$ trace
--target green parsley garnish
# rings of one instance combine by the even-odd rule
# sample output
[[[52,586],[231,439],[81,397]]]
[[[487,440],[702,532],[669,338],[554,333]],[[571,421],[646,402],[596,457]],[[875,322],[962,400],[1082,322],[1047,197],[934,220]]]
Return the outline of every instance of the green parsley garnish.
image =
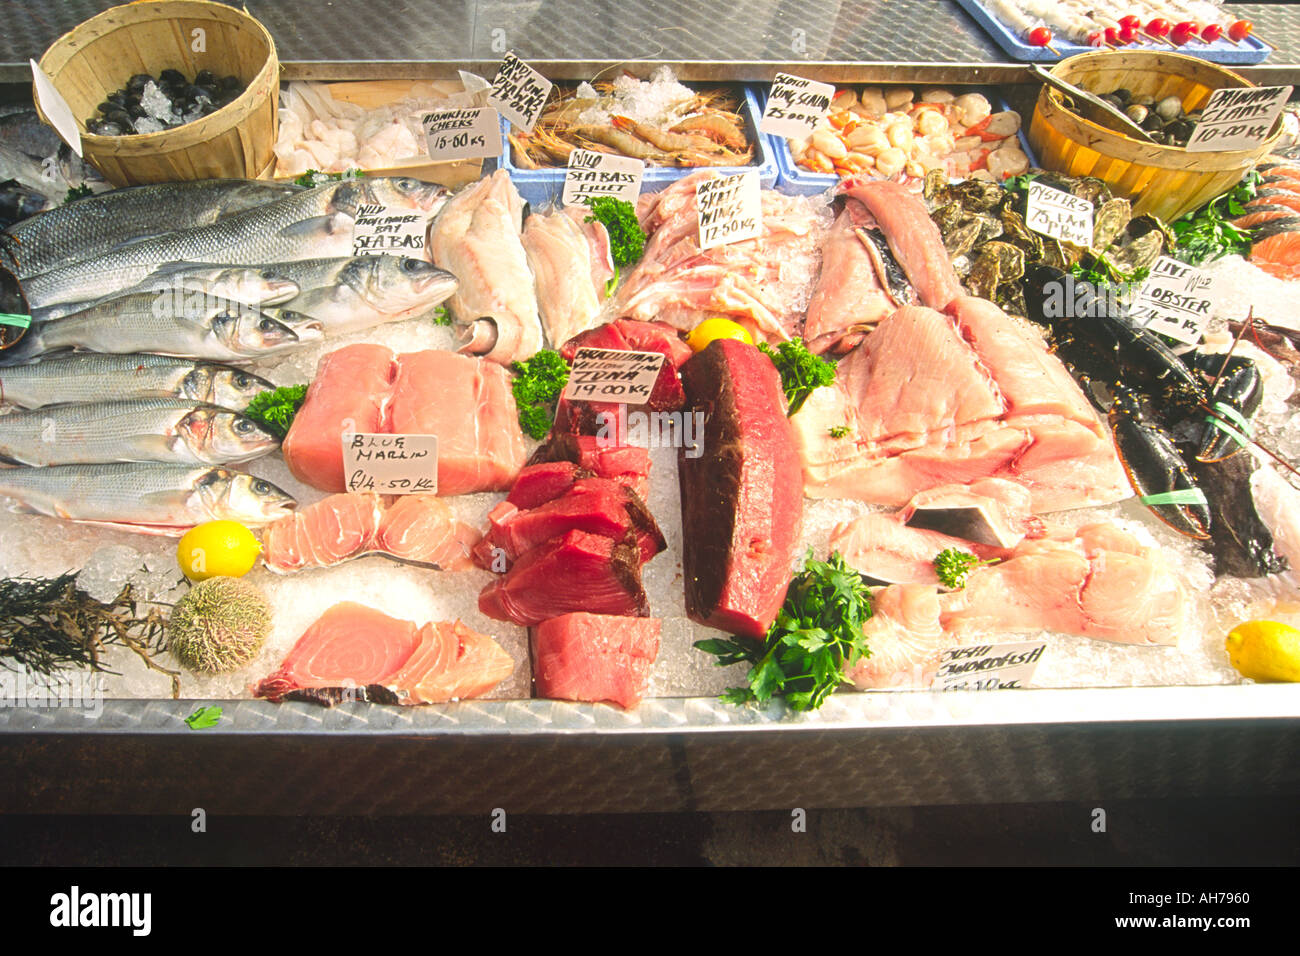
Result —
[[[829,429],[829,433],[831,437],[837,439],[845,437],[849,434],[850,430],[849,426],[845,425],[841,425],[839,426],[834,426]]]
[[[642,257],[647,237],[637,218],[635,208],[630,202],[608,196],[586,197],[583,201],[592,208],[592,215],[586,217],[585,222],[599,221],[604,224],[609,235],[612,258],[616,267],[632,264]]]
[[[569,378],[569,368],[560,353],[550,350],[542,350],[527,360],[514,362],[511,367],[516,376],[512,384],[512,389],[518,408],[519,421],[524,432],[534,439],[543,440],[553,424],[556,404]]]
[[[942,550],[933,560],[933,564],[940,581],[944,586],[954,589],[965,588],[967,576],[972,569],[981,566],[995,563],[1000,559],[979,560],[973,555],[955,548]]]
[[[88,197],[93,195],[93,190],[83,182],[81,185],[69,188],[64,201],[66,203],[72,202],[78,199]]]
[[[1252,231],[1234,226],[1229,219],[1246,214],[1245,204],[1255,197],[1261,177],[1257,171],[1252,170],[1232,189],[1211,201],[1202,208],[1184,216],[1170,225],[1178,241],[1172,255],[1192,266],[1233,254],[1247,255],[1252,242]]]
[[[223,714],[223,708],[219,706],[209,706],[200,708],[184,719],[186,723],[193,730],[206,729],[216,725],[220,720]]]
[[[834,380],[836,367],[833,363],[811,353],[801,339],[792,339],[780,342],[775,350],[766,343],[760,343],[758,348],[770,357],[781,376],[783,389],[788,403],[788,416],[793,416],[801,407],[814,389],[831,384]]]
[[[253,398],[244,414],[265,427],[282,440],[287,435],[294,417],[303,403],[308,388],[306,384],[279,387],[273,391],[263,392]]]
[[[766,703],[776,694],[781,694],[794,711],[818,709],[829,695],[842,684],[850,682],[843,672],[871,654],[862,627],[872,615],[869,591],[860,573],[846,565],[841,555],[834,552],[826,562],[815,561],[809,551],[804,570],[793,578],[784,604],[762,644],[745,638],[697,641],[695,647],[718,657],[717,666],[727,666],[747,660],[752,665],[747,675],[748,687],[731,688],[720,699],[731,704]]]
[[[444,326],[450,326],[452,322],[450,311],[446,306],[439,306],[432,312],[432,320],[435,325]]]

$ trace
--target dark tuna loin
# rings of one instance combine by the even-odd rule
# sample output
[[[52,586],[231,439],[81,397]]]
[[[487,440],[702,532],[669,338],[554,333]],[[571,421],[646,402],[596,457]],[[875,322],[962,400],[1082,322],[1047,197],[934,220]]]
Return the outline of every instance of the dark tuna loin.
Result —
[[[718,340],[685,364],[682,371],[690,409],[704,411],[706,422],[701,455],[695,459],[679,452],[679,472],[685,547],[683,560],[687,612],[693,620],[722,630],[762,639],[784,600],[801,528],[803,495],[802,472],[786,410],[780,379],[771,361],[756,348],[736,340]]]

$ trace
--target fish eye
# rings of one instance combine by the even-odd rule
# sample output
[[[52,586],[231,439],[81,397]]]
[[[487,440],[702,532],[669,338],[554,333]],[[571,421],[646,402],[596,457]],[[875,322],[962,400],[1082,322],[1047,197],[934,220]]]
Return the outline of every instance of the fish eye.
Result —
[[[273,280],[277,277],[274,272],[270,270],[264,270],[259,273],[260,277],[265,280]]]
[[[259,323],[259,329],[264,332],[271,332],[276,330],[278,325],[275,320],[265,316]]]
[[[233,382],[236,387],[241,388],[247,388],[253,384],[249,375],[241,371],[234,374]]]
[[[270,494],[272,489],[271,485],[264,480],[258,479],[252,483],[252,489],[256,494],[263,495]]]
[[[418,186],[419,181],[412,178],[403,178],[398,180],[398,188],[404,191],[414,191]]]
[[[255,431],[256,427],[254,423],[249,419],[245,418],[238,418],[235,423],[235,431],[241,434],[249,434]]]

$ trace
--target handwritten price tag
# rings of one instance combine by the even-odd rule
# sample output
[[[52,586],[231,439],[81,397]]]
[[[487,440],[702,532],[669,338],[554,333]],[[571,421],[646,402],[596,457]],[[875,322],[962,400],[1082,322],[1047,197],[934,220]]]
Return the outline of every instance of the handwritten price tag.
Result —
[[[405,211],[389,211],[386,206],[375,204],[361,204],[354,223],[353,238],[353,254],[357,256],[364,255],[401,255],[413,258],[424,258],[425,240],[429,221],[422,215]]]
[[[429,156],[435,161],[451,161],[500,155],[501,149],[499,114],[491,107],[470,108],[433,111],[424,115],[422,120]]]
[[[510,51],[506,53],[494,79],[487,102],[515,126],[527,132],[531,132],[546,103],[552,89],[552,83]]]
[[[643,404],[649,399],[663,363],[664,355],[658,352],[636,352],[583,347],[577,350],[563,394],[564,398],[572,400],[601,401],[636,405]]]
[[[1032,180],[1029,184],[1026,221],[1028,228],[1041,234],[1087,248],[1091,246],[1093,237],[1094,207],[1090,201],[1036,182]]]
[[[1198,344],[1215,309],[1213,280],[1199,269],[1166,256],[1161,256],[1153,265],[1150,274],[1141,287],[1130,310],[1130,319],[1152,332],[1168,336],[1186,344]]]
[[[353,492],[373,492],[383,494],[435,494],[437,489],[438,438],[427,435],[349,433],[342,436],[347,491]]]
[[[735,175],[705,180],[696,186],[696,196],[699,219],[699,246],[701,250],[757,237],[762,233],[762,210],[759,178],[754,170]]]
[[[828,113],[834,93],[833,85],[810,80],[784,73],[776,73],[760,123],[760,132],[786,137],[804,137],[810,134],[816,125]]]
[[[1210,151],[1251,149],[1267,137],[1291,93],[1292,86],[1276,87],[1221,88],[1212,93],[1185,148],[1189,151]]]
[[[1047,646],[1043,641],[949,648],[942,653],[939,668],[930,689],[936,690],[976,690],[1019,689],[1028,686],[1038,662]]]
[[[635,203],[639,195],[641,182],[644,174],[644,163],[637,159],[575,148],[570,155],[565,177],[562,200],[564,205],[580,205],[586,197],[609,196]]]

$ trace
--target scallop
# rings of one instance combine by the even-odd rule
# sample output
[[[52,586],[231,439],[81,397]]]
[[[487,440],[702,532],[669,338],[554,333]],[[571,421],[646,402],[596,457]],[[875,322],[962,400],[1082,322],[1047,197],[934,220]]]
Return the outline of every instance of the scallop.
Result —
[[[902,108],[911,103],[914,97],[912,89],[903,87],[896,87],[892,88],[887,88],[884,92],[884,100],[886,105],[889,110],[894,110]]]
[[[886,133],[890,145],[906,152],[910,152],[914,146],[915,138],[910,122],[906,121],[899,123],[895,123],[889,126]]]
[[[1007,137],[1015,134],[1019,131],[1021,124],[1021,119],[1018,113],[1009,110],[996,113],[991,115],[988,124],[985,128],[985,133],[990,136]]]
[[[920,102],[945,104],[953,102],[955,98],[953,93],[943,88],[933,88],[922,91]]]
[[[955,139],[953,150],[958,151],[967,152],[977,148],[981,145],[982,141],[979,136],[963,136]]]
[[[865,88],[860,92],[858,107],[855,111],[870,118],[877,119],[882,118],[888,110],[886,99],[879,88]]]
[[[851,110],[857,103],[857,95],[851,88],[845,88],[836,92],[832,100],[832,109],[837,110]]]
[[[946,131],[923,137],[917,148],[922,152],[936,156],[944,156],[956,150],[957,146],[956,141],[950,133]]]
[[[935,110],[926,109],[921,111],[916,123],[917,131],[924,136],[928,136],[948,132],[948,123],[941,113]]]
[[[960,122],[967,128],[981,122],[991,114],[992,110],[989,101],[982,94],[974,93],[968,93],[957,97],[953,102],[953,107]]]
[[[874,150],[876,151],[889,147],[890,143],[884,132],[879,126],[872,124],[864,124],[852,130],[846,137],[846,141],[849,148],[862,151]]]
[[[990,152],[987,158],[987,168],[996,180],[1000,180],[1007,176],[1021,175],[1027,171],[1029,167],[1028,157],[1022,150],[1013,146],[1007,146]]]
[[[836,133],[830,130],[818,129],[812,134],[811,141],[812,148],[816,149],[833,161],[842,159],[848,154],[848,149],[845,144]]]
[[[907,157],[903,150],[896,147],[891,147],[881,151],[875,158],[876,170],[882,177],[891,178],[903,170],[907,162]]]

